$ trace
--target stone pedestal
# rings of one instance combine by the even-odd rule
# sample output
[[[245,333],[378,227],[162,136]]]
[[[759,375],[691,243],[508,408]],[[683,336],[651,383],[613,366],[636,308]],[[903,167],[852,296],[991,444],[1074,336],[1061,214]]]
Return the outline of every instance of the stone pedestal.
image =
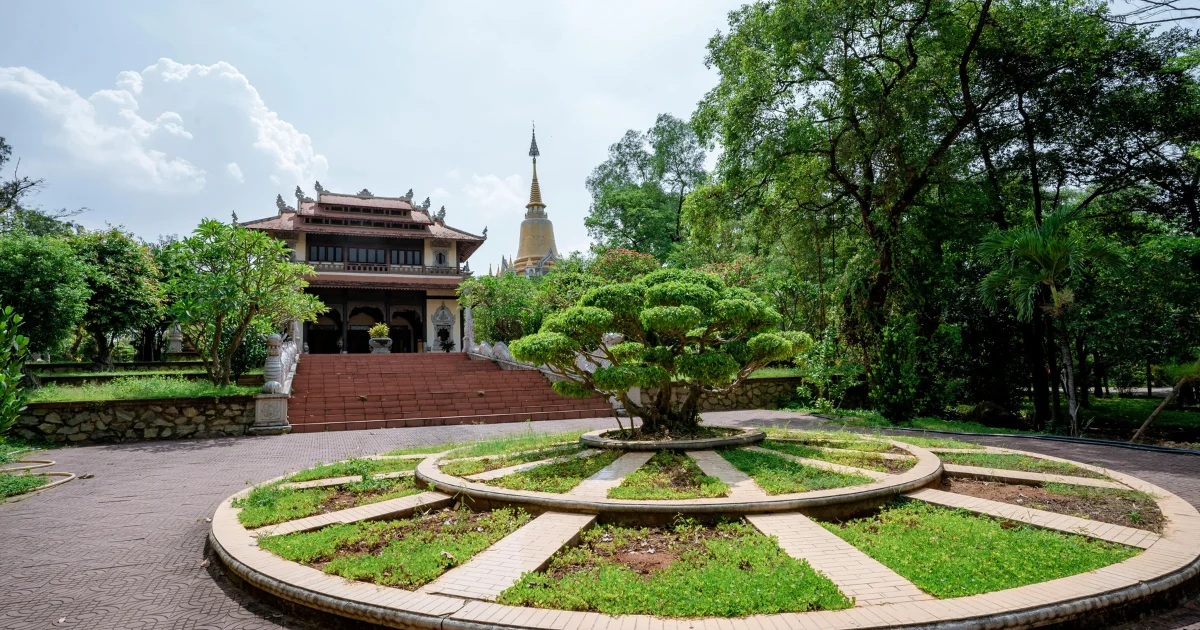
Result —
[[[176,324],[169,329],[168,338],[169,343],[167,353],[170,354],[179,354],[183,352],[182,346],[183,340],[180,326]]]
[[[290,424],[288,420],[288,394],[256,394],[255,399],[255,420],[248,430],[251,434],[282,434],[290,431]]]
[[[370,344],[372,353],[391,353],[392,340],[389,338],[383,337],[385,338],[374,338],[370,339],[369,344]]]

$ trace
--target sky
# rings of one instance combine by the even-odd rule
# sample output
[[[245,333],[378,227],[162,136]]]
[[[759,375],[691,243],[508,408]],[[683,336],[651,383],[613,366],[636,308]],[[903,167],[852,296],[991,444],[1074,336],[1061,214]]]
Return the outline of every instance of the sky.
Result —
[[[740,2],[715,0],[567,2],[180,2],[24,0],[5,4],[6,36],[0,40],[0,132],[20,160],[20,174],[45,179],[46,185],[28,204],[48,209],[88,207],[76,220],[91,229],[117,224],[150,241],[164,234],[187,234],[205,217],[246,220],[274,215],[276,193],[293,204],[297,184],[310,196],[318,179],[326,190],[399,196],[412,189],[417,201],[431,196],[433,210],[445,205],[447,224],[478,234],[487,226],[490,239],[470,260],[476,273],[516,252],[519,227],[528,200],[531,168],[528,151],[532,123],[536,122],[540,152],[539,181],[562,255],[590,244],[583,222],[590,200],[584,180],[627,129],[648,129],[660,112],[687,118],[717,78],[704,64],[707,40],[727,25],[727,14]]]

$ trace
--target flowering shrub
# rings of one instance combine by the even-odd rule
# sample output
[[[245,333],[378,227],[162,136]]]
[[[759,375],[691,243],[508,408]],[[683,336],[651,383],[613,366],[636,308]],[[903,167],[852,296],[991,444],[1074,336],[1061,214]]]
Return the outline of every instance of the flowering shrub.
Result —
[[[659,269],[659,264],[652,255],[621,248],[614,248],[606,251],[597,257],[591,266],[590,271],[597,276],[607,281],[622,283],[631,281]]]

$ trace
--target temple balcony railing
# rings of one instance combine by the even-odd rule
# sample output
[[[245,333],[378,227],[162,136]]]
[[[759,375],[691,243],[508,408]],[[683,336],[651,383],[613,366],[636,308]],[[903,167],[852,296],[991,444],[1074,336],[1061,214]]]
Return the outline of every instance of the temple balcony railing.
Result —
[[[403,275],[459,276],[471,274],[469,266],[395,265],[390,264],[370,263],[308,261],[307,263],[317,272],[373,273]]]

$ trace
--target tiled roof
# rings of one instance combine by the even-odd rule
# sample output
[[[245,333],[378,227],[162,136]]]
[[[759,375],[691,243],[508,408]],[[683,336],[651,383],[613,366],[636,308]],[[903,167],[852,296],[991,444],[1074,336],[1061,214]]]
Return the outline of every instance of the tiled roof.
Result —
[[[340,287],[401,289],[405,288],[418,289],[452,289],[458,287],[463,279],[459,277],[415,277],[380,275],[321,273],[309,281],[309,286],[316,288],[336,288]]]
[[[370,208],[415,209],[410,200],[400,198],[378,197],[359,197],[355,195],[347,195],[323,192],[318,194],[318,203],[328,205],[340,205]]]

